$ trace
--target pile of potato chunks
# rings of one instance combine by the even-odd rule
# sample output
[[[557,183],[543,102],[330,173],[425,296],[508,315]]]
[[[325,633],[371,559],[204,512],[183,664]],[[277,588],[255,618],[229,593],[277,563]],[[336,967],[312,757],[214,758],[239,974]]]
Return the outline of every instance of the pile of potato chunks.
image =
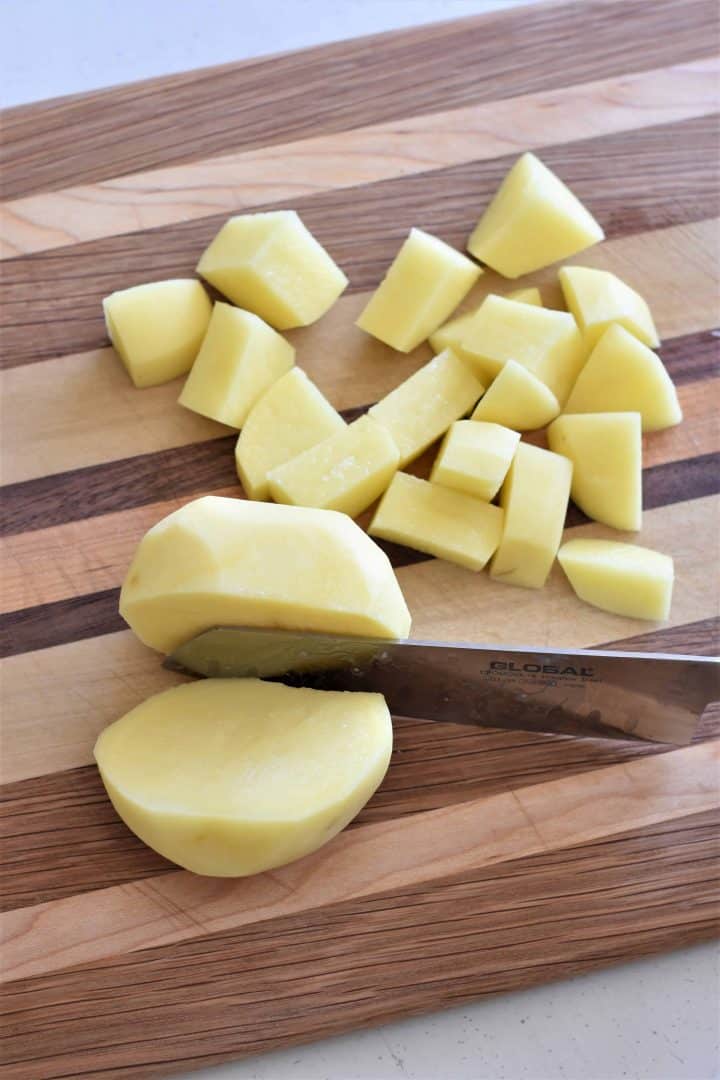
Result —
[[[135,385],[145,388],[188,373],[179,404],[240,430],[235,453],[238,474],[249,499],[340,511],[355,518],[381,497],[368,530],[371,536],[394,541],[478,571],[488,564],[493,579],[528,588],[542,588],[557,556],[575,592],[585,601],[617,614],[656,620],[669,616],[674,564],[669,556],[619,541],[577,539],[561,544],[569,497],[591,519],[624,532],[639,531],[642,521],[642,435],[679,423],[682,415],[673,383],[654,350],[660,342],[647,303],[633,288],[608,271],[574,265],[562,266],[558,274],[568,311],[545,308],[537,287],[486,297],[479,308],[453,316],[483,272],[477,262],[420,229],[412,229],[357,321],[358,327],[404,354],[427,340],[437,355],[349,425],[295,362],[295,348],[278,332],[320,319],[346,287],[347,278],[293,210],[235,216],[224,225],[199,260],[198,273],[230,301],[212,304],[200,280],[159,281],[114,293],[103,301],[108,332]],[[570,190],[533,154],[524,154],[513,166],[467,242],[471,256],[512,280],[570,257],[603,239],[602,229]],[[429,481],[401,471],[442,437]],[[521,439],[521,433],[547,427],[548,450]]]

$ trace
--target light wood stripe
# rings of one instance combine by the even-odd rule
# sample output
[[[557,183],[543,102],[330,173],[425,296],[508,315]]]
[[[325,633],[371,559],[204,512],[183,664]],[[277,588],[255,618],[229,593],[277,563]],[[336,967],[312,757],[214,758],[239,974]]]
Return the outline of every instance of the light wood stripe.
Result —
[[[716,108],[716,80],[720,64],[715,58],[709,59],[425,115],[154,170],[5,202],[0,208],[0,258],[4,258],[204,217],[214,212],[236,213],[265,202],[291,200],[321,191],[351,187],[544,146],[557,140],[559,115],[564,142],[698,117]]]
[[[5,913],[0,918],[4,982],[47,973],[133,951],[157,947],[351,899],[382,893],[547,851],[554,851],[658,823],[720,807],[717,779],[720,760],[720,739],[706,744],[558,780],[346,832],[316,854],[275,871],[240,881],[202,878],[182,871]]]
[[[160,668],[160,657],[136,642],[130,632],[119,632],[3,659],[1,669],[6,706],[3,753],[0,768],[3,783],[89,764],[93,742],[102,728],[150,694],[174,684],[178,678]],[[490,579],[486,574],[472,575],[461,568],[435,559],[399,569],[398,576],[413,617],[413,637],[450,641],[484,641],[489,643],[529,645],[540,648],[587,647],[648,632],[648,623],[604,613],[577,600],[557,564],[545,589],[537,591],[511,588]],[[719,517],[720,499],[709,497],[683,503],[681,513],[676,505],[646,512],[641,542],[673,555],[676,566],[676,583],[669,627],[711,618],[718,613],[718,599],[708,587],[707,534]],[[567,530],[566,536],[618,537],[623,535],[594,523]],[[116,567],[114,584],[125,568]]]
[[[3,482],[7,484],[175,447],[217,436],[228,430],[176,405],[180,381],[141,391],[135,391],[111,349],[102,349],[13,368],[2,373],[6,449],[3,462]],[[653,308],[662,338],[673,338],[712,328],[717,324],[717,264],[715,256],[718,233],[717,219],[610,240],[571,261],[612,270],[640,288]],[[287,334],[297,347],[297,360],[339,410],[367,404],[390,390],[428,358],[430,351],[426,345],[405,357],[355,328],[354,321],[367,300],[369,292],[342,297],[318,324]],[[542,287],[544,300],[551,306],[562,307],[556,266],[531,276]],[[508,292],[510,283],[488,271],[462,307],[478,304],[489,291]]]

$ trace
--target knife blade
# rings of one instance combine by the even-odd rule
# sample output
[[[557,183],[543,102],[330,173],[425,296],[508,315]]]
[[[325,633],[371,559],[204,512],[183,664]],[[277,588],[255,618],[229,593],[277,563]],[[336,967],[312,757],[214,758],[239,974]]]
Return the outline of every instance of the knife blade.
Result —
[[[180,646],[163,663],[167,668],[205,677],[261,677],[321,689],[382,692],[392,714],[487,727],[598,737],[633,738],[684,745],[689,742],[706,705],[720,697],[720,662],[714,658],[688,655],[646,654],[600,650],[554,650],[475,644],[450,644],[430,641],[388,640],[249,627],[213,627]]]

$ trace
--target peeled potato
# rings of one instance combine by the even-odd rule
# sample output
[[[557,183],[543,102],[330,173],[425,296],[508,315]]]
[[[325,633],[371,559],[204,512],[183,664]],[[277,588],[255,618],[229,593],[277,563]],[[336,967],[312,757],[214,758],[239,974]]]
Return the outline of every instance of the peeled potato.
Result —
[[[332,511],[266,504],[211,495],[192,501],[151,528],[139,544],[121,590],[120,613],[141,640],[154,649],[168,653],[202,631],[218,625],[253,625],[392,638],[408,636],[411,619],[391,565],[385,553],[346,515]]]
[[[670,611],[674,576],[673,561],[671,557],[645,547],[610,540],[576,539],[563,544],[558,553],[558,559],[575,592],[582,600],[605,611],[634,618],[654,621],[667,619]]]
[[[472,420],[462,420],[454,423],[448,431],[436,457],[430,479],[435,483],[464,492],[486,501],[493,500],[504,480],[520,439],[518,433],[500,425]]]
[[[593,348],[609,325],[617,322],[649,347],[654,348],[660,344],[659,339],[649,307],[643,297],[613,273],[599,269],[576,266],[560,268],[559,277],[568,310],[574,315],[589,348]]]
[[[499,424],[519,432],[533,430],[543,427],[555,418],[560,412],[559,402],[550,389],[527,368],[513,360],[508,359],[472,413],[472,420]]]
[[[226,877],[246,876],[280,866],[318,849],[346,827],[378,787],[388,767],[392,746],[392,726],[387,706],[380,694],[336,692],[300,689],[253,679],[207,679],[175,687],[150,698],[101,732],[94,753],[104,784],[116,811],[134,833],[157,852],[181,866],[198,874]]]

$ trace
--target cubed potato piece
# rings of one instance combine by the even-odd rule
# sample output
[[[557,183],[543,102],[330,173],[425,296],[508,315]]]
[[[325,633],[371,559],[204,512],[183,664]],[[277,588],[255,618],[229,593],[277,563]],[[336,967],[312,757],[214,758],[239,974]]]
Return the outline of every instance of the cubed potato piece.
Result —
[[[178,400],[184,407],[235,428],[242,427],[252,408],[272,384],[293,367],[295,348],[255,314],[218,301],[214,308],[205,338]]]
[[[519,432],[534,430],[545,426],[560,414],[560,405],[554,394],[537,376],[514,360],[508,360],[481,399],[471,417],[472,421],[483,421],[500,424]]]
[[[497,376],[506,362],[514,360],[526,367],[548,386],[562,405],[570,392],[587,356],[582,336],[571,313],[552,310],[490,294],[486,298],[467,329],[462,343],[463,355],[475,363],[479,379],[487,383]]]
[[[468,258],[437,238],[417,228],[412,228],[381,283],[371,297],[356,323],[358,327],[401,352],[408,352],[427,339],[452,313],[482,273],[481,269]]]
[[[138,837],[160,854],[192,872],[215,877],[240,877],[264,871],[289,863],[323,846],[354,818],[379,785],[387,769],[392,749],[392,723],[385,701],[380,694],[337,692],[300,688],[250,679],[205,679],[171,688],[148,699],[104,730],[96,742],[95,756],[105,788],[119,816]]]
[[[368,410],[370,416],[390,433],[400,452],[400,469],[414,459],[445,433],[453,422],[468,414],[485,389],[467,364],[450,350],[446,350],[431,360]]]
[[[435,483],[459,490],[484,500],[492,500],[499,490],[505,478],[520,439],[518,433],[500,425],[469,420],[462,420],[454,423],[447,433],[438,453],[430,478]]]
[[[550,571],[562,537],[570,491],[572,468],[571,462],[563,456],[520,442],[501,492],[500,503],[505,512],[503,535],[490,568],[490,575],[499,581],[528,588],[542,588]]]
[[[574,539],[563,544],[558,553],[558,559],[574,591],[580,599],[605,611],[633,618],[655,621],[666,620],[670,613],[674,576],[673,558],[645,547],[614,541],[590,539]]]
[[[498,546],[502,529],[503,511],[498,507],[466,494],[404,473],[397,473],[380,503],[369,530],[371,535],[408,546],[430,555],[456,563],[474,571],[481,570]]]
[[[463,356],[462,345],[465,334],[473,317],[480,308],[475,308],[453,318],[429,336],[429,342],[433,350],[437,354],[448,348],[453,349],[459,356]],[[530,287],[507,294],[506,298],[536,306],[542,306],[542,297],[539,289],[535,287]]]
[[[145,284],[114,292],[102,301],[108,335],[135,386],[141,388],[162,384],[186,373],[195,359],[210,321],[212,304],[201,283],[193,279],[175,279]]]
[[[527,287],[506,294],[506,299],[513,300],[517,302],[521,302],[535,306],[543,306],[541,293],[539,287]]]
[[[477,308],[453,318],[445,323],[428,337],[429,343],[436,355],[450,348],[459,356],[462,356],[462,341],[471,321],[476,313]]]
[[[568,309],[574,316],[583,334],[588,350],[593,348],[610,324],[618,323],[645,344],[653,348],[657,347],[660,342],[649,307],[643,297],[613,273],[599,269],[576,266],[560,268],[559,279]]]
[[[508,278],[516,278],[567,258],[604,239],[603,230],[584,206],[562,181],[532,153],[525,153],[514,164],[468,240],[467,248],[473,256]]]
[[[368,416],[363,416],[339,432],[270,472],[268,478],[271,496],[277,502],[340,511],[355,518],[384,492],[399,465],[399,451],[388,431]]]
[[[166,654],[206,629],[223,625],[268,626],[333,633],[388,637],[407,637],[411,619],[388,558],[346,514],[208,496],[192,501],[151,528],[139,544],[121,590],[120,613],[143,643]]]
[[[582,413],[628,411],[641,413],[643,432],[657,431],[679,424],[682,419],[682,412],[673,382],[659,357],[622,326],[613,323],[604,333],[585,364],[565,404],[565,411],[569,413]]]
[[[235,216],[228,220],[202,255],[196,271],[236,304],[253,312],[277,329],[284,330],[313,323],[329,310],[347,286],[348,279],[294,211],[283,210]]]
[[[269,498],[268,474],[274,468],[288,461],[346,427],[345,422],[301,368],[295,367],[275,382],[256,403],[246,420],[236,444],[235,457],[238,475],[249,498],[261,500]]]
[[[576,505],[590,518],[614,528],[627,531],[639,531],[642,523],[642,451],[641,422],[639,413],[568,414],[558,417],[548,428],[547,436],[550,449],[569,458],[573,465],[571,496]]]

